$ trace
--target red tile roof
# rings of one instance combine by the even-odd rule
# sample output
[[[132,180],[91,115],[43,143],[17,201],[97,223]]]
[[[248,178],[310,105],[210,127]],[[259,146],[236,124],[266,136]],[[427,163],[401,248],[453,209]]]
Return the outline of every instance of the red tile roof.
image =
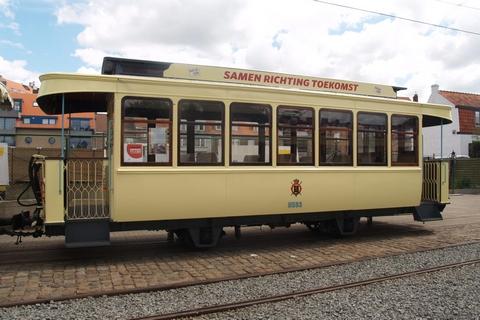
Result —
[[[440,90],[439,92],[442,96],[448,100],[456,106],[466,106],[480,109],[480,94],[465,93],[459,92],[448,91]]]

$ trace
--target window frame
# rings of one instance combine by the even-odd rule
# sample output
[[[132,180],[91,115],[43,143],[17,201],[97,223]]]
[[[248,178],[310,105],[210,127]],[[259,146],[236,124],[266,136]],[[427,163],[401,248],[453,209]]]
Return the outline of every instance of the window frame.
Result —
[[[474,122],[475,128],[480,128],[480,110],[475,110],[474,113]]]
[[[152,166],[159,167],[172,166],[173,160],[172,147],[173,125],[173,107],[174,105],[172,100],[168,98],[161,97],[137,96],[124,96],[121,101],[121,120],[120,118],[121,126],[121,138],[120,147],[121,159],[121,166],[131,166],[135,167]],[[163,123],[169,123],[169,136],[168,140],[169,146],[169,162],[144,162],[146,163],[126,162],[124,160],[124,122],[125,112],[124,103],[126,99],[149,100],[160,100],[168,102],[170,104],[169,108],[170,120],[166,121],[144,120],[137,120],[133,121],[127,120],[127,122],[137,122],[154,123],[158,122]],[[149,139],[148,124],[147,127],[147,150],[149,145]]]
[[[11,131],[15,129],[16,120],[15,118],[7,117],[0,117],[0,130],[3,131]],[[6,126],[9,123],[13,125],[10,128]]]
[[[16,118],[5,118],[5,130],[15,130],[16,126]],[[10,119],[12,123],[13,124],[11,128],[7,128],[7,121],[8,123]]]
[[[23,109],[23,99],[19,98],[14,98],[13,100],[14,104],[13,106],[13,110],[18,112],[21,113]],[[18,110],[17,107],[16,103],[20,104],[18,106]]]
[[[419,138],[420,124],[419,117],[416,115],[400,114],[395,113],[390,115],[390,137],[391,153],[390,151],[391,164],[392,168],[394,165],[395,167],[406,166],[408,167],[419,166]],[[414,133],[414,139],[415,159],[415,163],[396,163],[394,162],[393,153],[393,131],[394,133],[393,124],[393,116],[408,117],[415,118],[416,122],[416,130]]]
[[[178,100],[177,107],[177,127],[178,129],[176,133],[177,139],[177,166],[182,167],[190,167],[221,166],[225,166],[225,102],[220,100],[209,100],[189,98],[187,99],[182,99]],[[180,108],[182,102],[190,102],[195,101],[211,103],[217,103],[221,104],[221,135],[220,133],[222,150],[221,155],[221,161],[217,163],[181,163],[181,150],[180,146],[181,136],[181,132],[180,127],[183,123],[181,121],[181,106]],[[208,122],[216,120],[207,120],[207,122],[203,123],[195,123],[194,133],[197,131],[196,126],[199,124],[203,125],[204,129],[208,125],[212,125]],[[205,130],[202,131],[205,132]]]
[[[7,134],[3,134],[1,135],[0,136],[0,142],[5,143],[9,146],[16,146],[16,140],[14,135]],[[6,140],[10,140],[10,142],[8,141]]]
[[[231,166],[272,166],[272,157],[273,153],[272,150],[272,146],[273,114],[273,107],[269,104],[262,103],[242,102],[234,101],[229,104],[229,124],[230,128],[229,141],[229,161]],[[233,125],[232,118],[232,110],[231,106],[235,103],[242,104],[260,105],[269,109],[270,113],[270,125],[267,127],[270,129],[269,144],[269,161],[263,163],[255,162],[257,163],[249,162],[242,162],[240,163],[236,162],[232,162],[232,153],[233,139],[238,139],[238,134],[236,134],[234,138],[233,132],[240,132],[239,128],[243,126],[237,124]],[[256,126],[258,132],[258,126]],[[239,140],[239,145],[241,145]],[[236,128],[236,130],[232,129]]]
[[[315,112],[315,108],[311,107],[296,106],[282,105],[278,105],[276,108],[276,143],[277,141],[276,150],[276,160],[277,166],[315,166],[316,161],[315,156],[315,150],[316,138],[315,140],[316,133]],[[311,128],[312,132],[312,161],[309,163],[303,163],[299,162],[291,163],[280,163],[278,158],[279,154],[278,155],[279,139],[279,127],[294,127],[292,126],[280,125],[279,120],[279,109],[297,109],[310,110],[312,113],[312,124]],[[305,126],[297,126],[303,128],[308,128]]]
[[[70,121],[70,126],[71,130],[76,131],[87,131],[92,130],[91,126],[90,125],[90,120],[92,119],[86,118],[71,118]],[[83,126],[82,123],[85,124],[86,122],[87,126]]]
[[[359,166],[388,166],[388,148],[389,122],[388,124],[389,119],[388,114],[380,112],[363,111],[359,111],[356,115],[356,146],[357,148],[356,153],[357,161],[356,165]],[[383,163],[377,163],[363,164],[359,163],[359,142],[358,144],[359,138],[359,132],[373,132],[369,131],[359,130],[359,114],[364,114],[381,115],[385,117],[385,132],[384,130],[385,135],[384,140],[385,162]]]
[[[330,108],[319,108],[318,113],[318,137],[319,157],[318,166],[335,166],[354,167],[354,140],[357,138],[354,136],[355,130],[355,120],[356,120],[354,112],[351,110],[338,109]],[[352,118],[351,123],[351,128],[350,130],[351,134],[350,147],[349,147],[351,155],[351,163],[348,164],[344,163],[324,163],[321,161],[322,157],[322,147],[321,149],[322,136],[321,113],[323,111],[338,112],[350,114]]]

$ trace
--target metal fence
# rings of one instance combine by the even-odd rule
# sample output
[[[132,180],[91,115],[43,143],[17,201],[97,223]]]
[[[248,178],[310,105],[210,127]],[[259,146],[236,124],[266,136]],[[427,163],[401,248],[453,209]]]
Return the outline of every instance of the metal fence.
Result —
[[[67,207],[66,218],[69,220],[90,219],[105,218],[109,216],[108,201],[108,161],[103,159],[68,159],[66,162],[66,191]]]
[[[439,202],[440,198],[441,182],[441,178],[442,174],[441,169],[441,161],[424,161],[423,168],[423,175],[422,196],[422,200],[435,201]]]

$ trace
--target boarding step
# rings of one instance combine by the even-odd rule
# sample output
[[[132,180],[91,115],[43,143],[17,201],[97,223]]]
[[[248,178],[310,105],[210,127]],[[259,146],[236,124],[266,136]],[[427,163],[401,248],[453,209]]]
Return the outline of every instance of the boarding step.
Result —
[[[67,220],[65,223],[65,243],[67,248],[86,247],[106,246],[110,245],[110,219],[80,219],[78,220]]]
[[[416,207],[415,206],[415,210],[413,214],[415,222],[416,221],[420,221],[425,222],[430,221],[443,220],[441,213],[440,207],[441,207],[438,203],[434,202],[422,202],[420,206]]]

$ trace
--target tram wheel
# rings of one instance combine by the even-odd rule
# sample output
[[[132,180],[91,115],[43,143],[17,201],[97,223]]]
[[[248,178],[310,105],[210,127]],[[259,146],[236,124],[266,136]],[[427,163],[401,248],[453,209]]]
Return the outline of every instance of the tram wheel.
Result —
[[[347,236],[355,234],[358,228],[359,223],[360,219],[359,217],[355,217],[347,218],[340,217],[333,220],[332,219],[334,225],[336,225],[336,233],[337,231],[340,236]]]
[[[221,236],[225,234],[222,227],[202,227],[200,228],[196,228],[180,229],[175,231],[175,233],[181,242],[189,247],[199,249],[211,248],[216,246]]]
[[[340,237],[352,235],[356,233],[358,226],[360,218],[356,217],[351,218],[347,218],[339,217],[339,218],[322,221],[313,222],[309,222],[305,223],[306,227],[313,232],[318,233],[324,233],[334,237]]]
[[[322,227],[322,226],[321,222],[309,222],[305,223],[306,227],[311,231],[316,233],[320,233],[324,231]]]
[[[194,244],[191,237],[189,232],[188,229],[177,229],[179,230],[175,230],[174,232],[179,242],[184,245],[188,247],[193,248],[194,246]]]

